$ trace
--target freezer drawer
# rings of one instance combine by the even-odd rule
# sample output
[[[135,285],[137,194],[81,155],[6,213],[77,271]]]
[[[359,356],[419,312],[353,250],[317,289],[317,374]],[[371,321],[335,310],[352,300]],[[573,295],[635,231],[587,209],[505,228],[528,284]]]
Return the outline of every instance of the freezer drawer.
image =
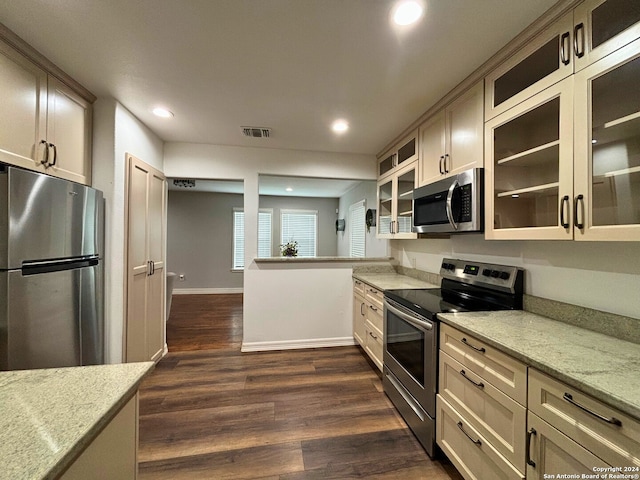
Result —
[[[8,300],[0,312],[0,370],[12,370],[61,367],[104,363],[102,299],[102,284],[101,265],[82,268],[27,275],[18,270],[0,272],[0,295]]]

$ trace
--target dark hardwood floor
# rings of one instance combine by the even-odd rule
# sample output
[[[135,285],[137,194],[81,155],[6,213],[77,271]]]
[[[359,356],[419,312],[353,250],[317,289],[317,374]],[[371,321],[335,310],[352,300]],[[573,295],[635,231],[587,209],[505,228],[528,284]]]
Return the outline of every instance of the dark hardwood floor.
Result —
[[[281,480],[364,478],[368,479],[445,480],[462,478],[447,460],[431,461],[382,391],[380,376],[357,347],[344,347],[241,354],[242,322],[242,294],[230,295],[174,295],[167,333],[169,352],[143,384],[140,391],[140,414],[139,479],[248,479]]]

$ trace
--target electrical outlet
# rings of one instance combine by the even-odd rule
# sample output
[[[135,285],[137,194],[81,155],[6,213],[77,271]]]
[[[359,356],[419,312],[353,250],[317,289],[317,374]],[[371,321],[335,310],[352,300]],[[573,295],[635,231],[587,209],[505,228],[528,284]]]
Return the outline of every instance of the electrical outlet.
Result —
[[[183,274],[179,274],[179,281],[185,281],[185,275]]]

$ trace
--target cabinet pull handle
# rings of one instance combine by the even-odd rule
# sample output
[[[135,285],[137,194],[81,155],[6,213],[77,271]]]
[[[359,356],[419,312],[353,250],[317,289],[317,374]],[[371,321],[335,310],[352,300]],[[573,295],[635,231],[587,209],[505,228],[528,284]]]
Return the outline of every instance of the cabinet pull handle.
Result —
[[[564,65],[568,65],[570,62],[570,56],[568,53],[570,50],[570,42],[569,44],[570,36],[570,32],[564,32],[561,37],[561,48],[560,50],[561,60]]]
[[[444,159],[444,174],[449,173],[449,171],[447,167],[447,158],[449,158],[449,154],[445,154]]]
[[[563,399],[587,413],[609,424],[618,426],[622,426],[622,422],[618,419],[614,417],[606,417],[598,413],[593,411],[577,402],[573,399],[572,395],[566,392],[563,394]]]
[[[378,310],[377,308],[371,305],[369,305],[369,308],[374,311],[377,312]]]
[[[481,389],[482,389],[485,387],[484,383],[478,383],[473,380],[467,376],[465,370],[461,370],[460,373],[464,378],[470,382],[475,386]]]
[[[374,340],[376,340],[379,338],[376,336],[370,331],[369,334]]]
[[[361,302],[360,311],[361,316],[363,316],[366,314],[363,311],[363,306],[364,308],[365,304]]]
[[[49,147],[52,147],[53,149],[54,154],[53,157],[53,161],[49,166],[53,167],[54,166],[56,165],[57,159],[57,147],[55,144],[51,143],[49,143]]]
[[[359,281],[357,280],[356,279],[354,283],[357,285],[361,285],[363,284]]]
[[[531,458],[530,450],[531,448],[531,441],[533,436],[537,434],[536,430],[534,428],[530,428],[530,429],[527,433],[526,457],[526,463],[532,467],[535,468],[536,464],[535,463]]]
[[[574,49],[575,53],[578,58],[583,58],[585,51],[585,32],[583,23],[580,23],[574,27]],[[578,32],[580,32],[580,42],[578,41],[579,35],[578,37]]]
[[[464,429],[463,423],[460,420],[457,424],[458,428],[463,432],[466,437],[470,440],[477,446],[481,446],[482,443],[480,439],[473,439]]]
[[[149,261],[147,261],[147,276],[150,276],[151,274],[151,262]]]
[[[440,156],[439,163],[439,172],[440,174],[444,174],[443,168],[443,164],[444,156]]]
[[[42,161],[40,163],[43,165],[47,165],[49,160],[49,146],[46,140],[41,140],[40,145],[44,144],[44,157]]]
[[[570,225],[569,221],[565,219],[565,206],[567,211],[567,217],[569,214],[569,196],[567,195],[562,198],[561,202],[560,211],[560,222],[562,227],[566,229],[567,229],[571,226]]]
[[[575,198],[574,207],[574,226],[581,230],[584,229],[584,197],[581,193]],[[579,211],[579,204],[581,207],[580,211],[581,215],[578,215]],[[582,222],[578,221],[580,216],[582,218]]]
[[[469,343],[467,339],[466,338],[462,338],[462,343],[466,345],[479,352],[484,353],[486,352],[486,349],[483,347],[477,347]]]

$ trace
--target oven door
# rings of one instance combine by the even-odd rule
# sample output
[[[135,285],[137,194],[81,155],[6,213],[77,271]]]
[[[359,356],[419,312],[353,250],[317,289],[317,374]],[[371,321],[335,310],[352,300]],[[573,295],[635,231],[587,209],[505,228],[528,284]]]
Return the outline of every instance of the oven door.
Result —
[[[430,417],[435,418],[435,400],[437,385],[437,365],[438,323],[427,319],[415,313],[390,299],[385,298],[384,311],[385,322],[384,341],[384,364],[386,368]]]

